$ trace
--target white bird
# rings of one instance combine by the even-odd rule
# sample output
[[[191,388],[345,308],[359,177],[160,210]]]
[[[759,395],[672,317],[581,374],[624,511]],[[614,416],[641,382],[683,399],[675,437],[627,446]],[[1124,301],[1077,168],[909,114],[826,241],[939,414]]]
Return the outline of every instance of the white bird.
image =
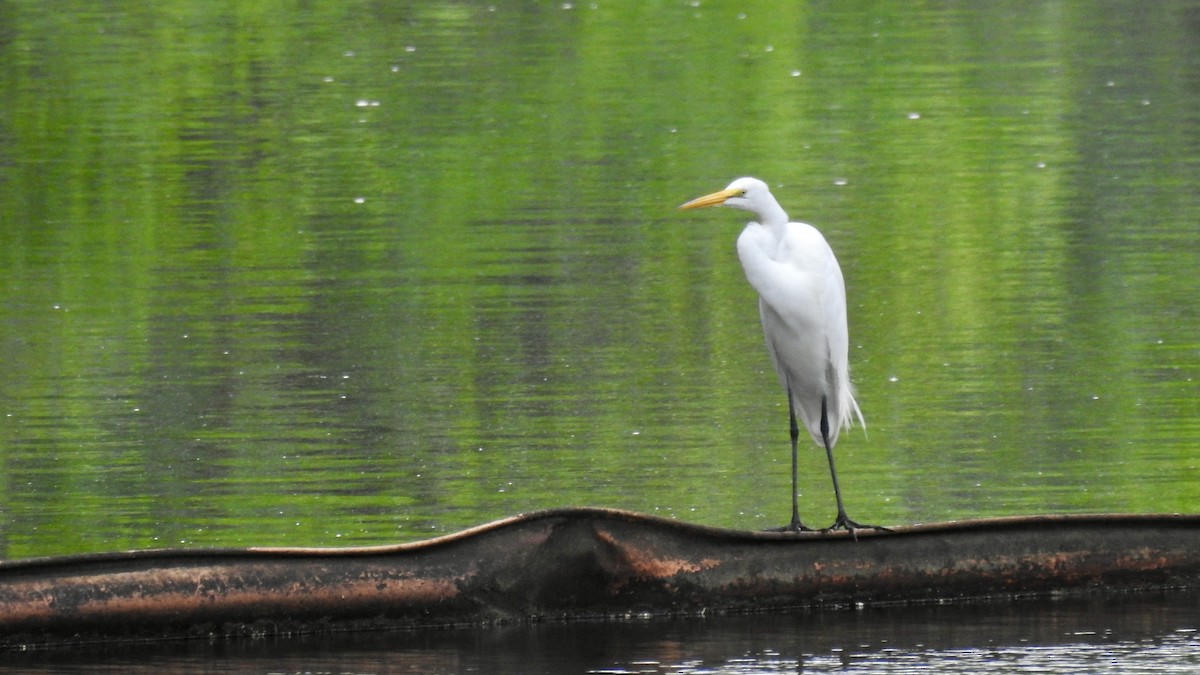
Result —
[[[788,217],[763,181],[747,177],[734,180],[726,189],[686,202],[679,209],[725,206],[751,212],[756,218],[749,222],[737,240],[737,252],[749,284],[757,291],[762,325],[771,361],[788,396],[792,462],[792,520],[783,530],[810,530],[800,522],[798,503],[797,450],[798,416],[815,442],[826,449],[837,505],[837,519],[828,529],[885,529],[856,523],[847,516],[838,484],[833,453],[840,429],[849,428],[855,415],[865,430],[865,423],[855,398],[848,371],[848,334],[844,279],[835,255],[820,231],[807,224],[788,221]]]

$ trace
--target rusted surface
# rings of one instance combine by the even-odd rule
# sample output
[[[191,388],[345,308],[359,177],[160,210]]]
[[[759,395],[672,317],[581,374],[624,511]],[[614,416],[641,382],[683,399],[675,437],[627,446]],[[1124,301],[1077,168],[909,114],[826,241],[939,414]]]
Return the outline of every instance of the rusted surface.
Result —
[[[145,551],[0,562],[0,645],[95,639],[149,639],[195,635],[269,634],[363,628],[390,628],[525,620],[758,611],[894,602],[947,601],[1070,591],[1104,591],[1193,586],[1200,582],[1200,516],[1162,515],[1039,516],[911,526],[884,532],[787,534],[716,529],[625,512],[599,509],[562,509],[514,517],[441,538],[407,545],[345,549],[253,549]]]

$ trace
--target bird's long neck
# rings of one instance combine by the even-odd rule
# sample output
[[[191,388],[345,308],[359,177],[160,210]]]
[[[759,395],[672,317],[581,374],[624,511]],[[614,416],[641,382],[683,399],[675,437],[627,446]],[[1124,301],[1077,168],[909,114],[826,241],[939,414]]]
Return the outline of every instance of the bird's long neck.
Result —
[[[758,217],[758,222],[769,229],[772,233],[778,242],[785,234],[788,221],[788,216],[779,204],[772,198],[768,203],[763,205],[761,209],[756,214]]]

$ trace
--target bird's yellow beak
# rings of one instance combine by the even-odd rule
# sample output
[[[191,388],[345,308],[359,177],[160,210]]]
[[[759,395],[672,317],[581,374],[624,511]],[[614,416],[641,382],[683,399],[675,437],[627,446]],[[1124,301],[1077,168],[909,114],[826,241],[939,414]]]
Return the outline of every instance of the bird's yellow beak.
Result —
[[[694,199],[679,206],[678,209],[685,210],[721,205],[728,199],[742,193],[742,190],[734,189],[727,189]]]

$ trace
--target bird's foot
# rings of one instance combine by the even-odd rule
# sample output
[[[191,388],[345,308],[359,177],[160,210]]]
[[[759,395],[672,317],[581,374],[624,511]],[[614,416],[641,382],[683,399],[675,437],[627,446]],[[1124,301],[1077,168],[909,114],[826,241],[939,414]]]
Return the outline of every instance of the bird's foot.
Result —
[[[808,527],[802,524],[798,519],[795,519],[787,525],[774,528],[770,528],[764,531],[773,532],[791,532],[795,533],[804,532],[813,532],[818,531],[817,529]]]
[[[870,530],[886,532],[892,532],[889,528],[875,525],[861,524],[849,518],[847,514],[842,511],[838,516],[833,524],[828,527],[821,530],[826,533],[838,530],[846,530],[857,540],[857,532],[861,530]]]

